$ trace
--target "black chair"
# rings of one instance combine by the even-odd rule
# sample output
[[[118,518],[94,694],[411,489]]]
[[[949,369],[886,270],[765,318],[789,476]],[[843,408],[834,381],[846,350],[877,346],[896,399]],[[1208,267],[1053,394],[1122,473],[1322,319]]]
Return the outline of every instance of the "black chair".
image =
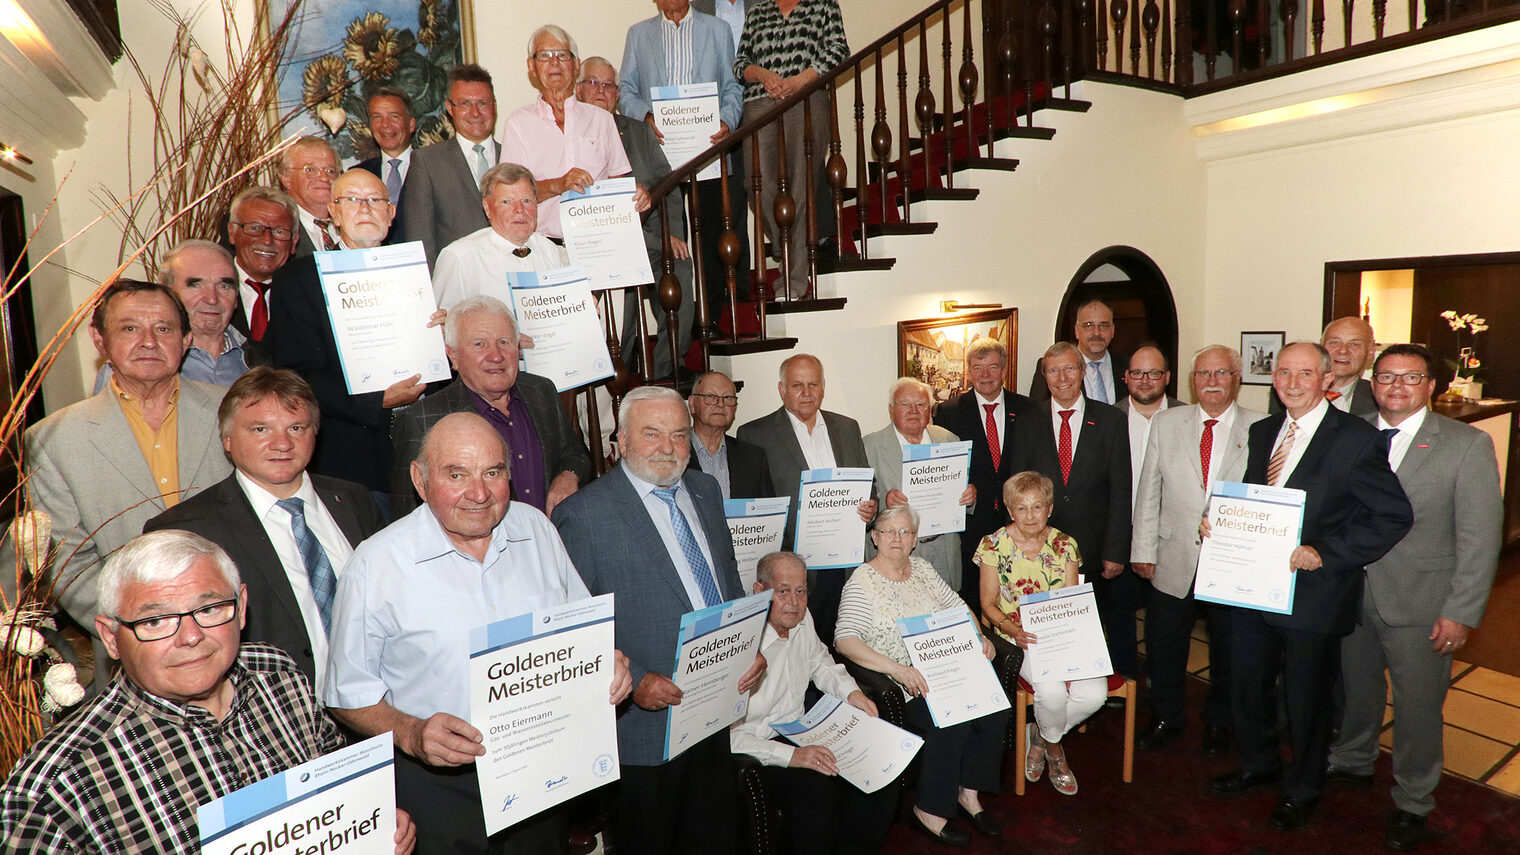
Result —
[[[1000,684],[1003,688],[1011,704],[1017,704],[1019,695],[1019,676],[1024,658],[1024,650],[1011,643],[996,633],[984,628],[985,635],[992,641],[995,651],[992,663]],[[1018,740],[1018,716],[1010,716],[1008,730],[1005,736],[1005,750],[1012,750],[1016,748]]]
[[[735,753],[734,757],[738,772],[739,852],[743,855],[778,855],[779,832],[784,819],[780,810],[767,796],[764,781],[760,773],[762,764],[755,758],[747,754]]]

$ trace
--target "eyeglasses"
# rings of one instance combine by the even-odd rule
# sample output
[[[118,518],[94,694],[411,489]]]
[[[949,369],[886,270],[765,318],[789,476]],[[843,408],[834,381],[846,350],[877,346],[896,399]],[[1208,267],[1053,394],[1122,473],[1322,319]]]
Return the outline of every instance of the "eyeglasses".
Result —
[[[305,165],[298,168],[292,168],[292,171],[297,171],[309,178],[314,177],[320,174],[330,179],[336,179],[342,172],[336,168],[330,167],[321,167],[313,165]]]
[[[709,405],[715,405],[736,406],[738,399],[737,395],[720,395],[708,393],[692,393],[691,397],[701,398],[707,401]]]
[[[878,528],[873,530],[887,539],[908,538],[916,535],[916,531],[907,529],[884,529]]]
[[[388,199],[384,197],[371,197],[341,196],[339,197],[334,197],[332,201],[347,206],[355,208],[363,207],[371,209],[377,209],[383,206],[390,204]]]
[[[1202,370],[1196,370],[1192,372],[1192,376],[1197,379],[1202,380],[1213,379],[1222,381],[1239,372],[1231,369],[1217,369],[1212,371]]]
[[[574,59],[575,55],[570,50],[564,49],[554,49],[552,50],[542,50],[538,51],[533,54],[533,59],[538,62],[545,63],[556,61],[567,63]]]
[[[1154,369],[1146,370],[1132,369],[1126,371],[1126,376],[1132,379],[1137,380],[1144,379],[1159,380],[1165,375],[1166,371],[1161,369]]]
[[[931,407],[931,403],[920,401],[894,401],[892,405],[895,408],[910,411],[928,411]]]
[[[187,616],[191,617],[200,628],[209,629],[227,624],[235,618],[238,610],[238,599],[228,599],[209,604],[187,612],[154,616],[132,621],[117,619],[118,624],[131,630],[139,642],[151,642],[174,637],[179,631],[182,619]]]
[[[1373,381],[1379,385],[1385,386],[1392,385],[1396,381],[1405,386],[1416,386],[1421,384],[1426,380],[1428,375],[1416,372],[1397,374],[1390,372],[1379,372],[1372,375]]]
[[[268,232],[274,240],[289,240],[293,235],[293,230],[280,227],[272,227],[259,223],[244,223],[233,221],[230,223],[249,236],[257,238]]]
[[[460,99],[456,100],[451,98],[447,99],[448,103],[458,108],[469,110],[486,110],[494,107],[494,99]]]
[[[581,85],[593,87],[601,90],[605,92],[616,91],[620,88],[616,82],[602,81],[597,81],[588,79],[581,81]]]
[[[1114,324],[1111,322],[1097,322],[1090,321],[1077,323],[1077,328],[1088,332],[1096,330],[1105,331],[1113,330]]]

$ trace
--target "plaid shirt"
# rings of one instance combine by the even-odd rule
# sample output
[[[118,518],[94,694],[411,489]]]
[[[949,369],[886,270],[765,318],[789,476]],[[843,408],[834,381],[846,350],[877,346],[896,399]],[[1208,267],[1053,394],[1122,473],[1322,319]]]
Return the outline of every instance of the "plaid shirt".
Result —
[[[236,689],[229,712],[220,723],[201,707],[176,704],[148,693],[120,675],[104,693],[45,735],[20,761],[0,791],[0,853],[176,853],[200,851],[196,807],[341,746],[338,728],[316,702],[310,684],[284,652],[266,644],[244,643],[230,675]]]

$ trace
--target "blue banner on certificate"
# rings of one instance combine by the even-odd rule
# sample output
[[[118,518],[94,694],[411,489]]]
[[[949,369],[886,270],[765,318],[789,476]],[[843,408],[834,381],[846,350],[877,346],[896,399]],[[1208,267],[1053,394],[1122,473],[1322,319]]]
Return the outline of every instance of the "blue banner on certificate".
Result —
[[[420,241],[365,249],[322,251],[313,253],[347,389],[350,395],[381,391],[399,381],[420,373],[423,383],[450,378],[451,370],[445,353],[441,327],[428,328],[427,322],[437,308],[426,258]]]
[[[801,555],[809,569],[857,568],[864,561],[865,523],[858,515],[858,504],[871,498],[874,470],[870,468],[835,468],[803,471],[800,476],[799,501],[793,551]]]
[[[656,127],[663,136],[662,145],[671,169],[678,169],[711,146],[711,138],[721,130],[720,105],[717,82],[709,82],[672,86],[656,86],[650,90],[651,110]],[[720,177],[720,165],[717,158],[697,173],[697,181]]]
[[[611,360],[586,274],[577,266],[543,272],[529,271],[507,273],[512,305],[520,332],[533,338],[536,346],[521,351],[528,371],[552,380],[560,392],[581,387],[614,376]]]
[[[950,533],[957,533],[965,530],[966,508],[959,503],[968,484],[971,441],[909,445],[903,447],[902,478],[902,491],[920,518],[918,537],[925,538]]]
[[[729,499],[724,502],[725,514],[734,549],[743,590],[751,590],[755,579],[758,560],[771,552],[780,550],[791,498],[783,497],[751,499]]]
[[[1296,577],[1290,566],[1290,555],[1300,543],[1306,494],[1303,490],[1223,481],[1214,485],[1207,513],[1213,531],[1202,543],[1194,588],[1196,599],[1281,614],[1292,614]]]
[[[759,640],[768,615],[772,592],[767,591],[687,613],[681,619],[678,650],[672,680],[683,693],[681,702],[669,707],[664,759],[672,759],[711,735],[727,728],[747,713],[749,695],[738,691],[738,680],[751,667],[759,650]]]
[[[1036,636],[1036,640],[1024,649],[1033,679],[1041,681],[1067,681],[1111,675],[1113,671],[1091,582],[1054,590],[1019,596],[1019,619],[1024,630]]]
[[[485,735],[486,754],[476,760],[486,833],[493,834],[575,796],[619,778],[615,707],[607,702],[614,672],[613,594],[605,595],[526,613],[471,630],[470,639],[471,723]]]
[[[922,738],[854,707],[834,696],[825,694],[806,715],[795,721],[771,725],[773,730],[798,746],[820,746],[831,750],[839,770],[839,775],[865,793],[875,792],[897,778],[909,764],[923,744]]]
[[[202,852],[208,855],[248,855],[252,853],[303,852],[340,852],[358,855],[389,855],[394,852],[396,823],[393,734],[387,732],[294,767],[200,806],[196,812]]]
[[[989,661],[984,654],[982,638],[969,611],[963,605],[931,614],[897,619],[897,624],[914,666],[920,672],[929,688],[924,698],[936,726],[945,727],[978,718],[1010,708],[1010,703]]]
[[[633,177],[608,179],[595,183],[584,192],[566,191],[559,196],[559,215],[564,234],[565,245],[571,264],[583,269],[593,289],[626,288],[654,282],[640,216],[634,209],[633,197],[638,185]]]

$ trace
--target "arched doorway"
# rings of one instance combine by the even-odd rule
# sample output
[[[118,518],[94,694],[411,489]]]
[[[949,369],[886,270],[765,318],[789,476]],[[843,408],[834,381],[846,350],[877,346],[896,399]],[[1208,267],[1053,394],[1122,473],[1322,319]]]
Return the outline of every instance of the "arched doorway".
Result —
[[[1094,253],[1075,272],[1063,297],[1056,324],[1055,340],[1074,341],[1073,330],[1077,307],[1091,299],[1100,299],[1114,311],[1115,337],[1110,348],[1119,353],[1128,354],[1147,342],[1158,345],[1172,367],[1172,379],[1167,391],[1175,396],[1183,371],[1178,369],[1178,323],[1175,303],[1165,275],[1150,257],[1136,248],[1127,246],[1111,246]]]

